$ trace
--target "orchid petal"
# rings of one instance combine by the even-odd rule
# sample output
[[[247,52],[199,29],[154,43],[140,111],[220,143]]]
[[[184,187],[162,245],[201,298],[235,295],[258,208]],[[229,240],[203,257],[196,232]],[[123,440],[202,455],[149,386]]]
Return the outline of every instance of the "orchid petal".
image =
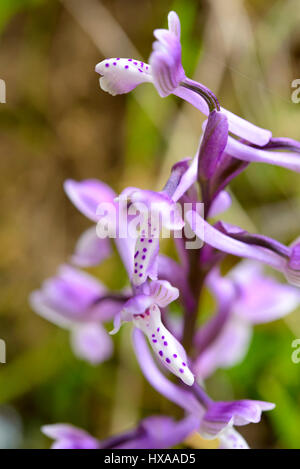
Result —
[[[85,323],[87,324],[78,325],[72,328],[71,341],[73,350],[75,355],[80,358],[86,360],[92,364],[96,365],[110,358],[113,351],[113,346],[112,341],[108,334],[102,325],[97,323]]]
[[[96,65],[95,70],[97,73],[101,75],[100,82],[100,87],[105,91],[114,96],[114,95],[127,93],[131,91],[137,86],[142,83],[148,82],[152,82],[152,78],[149,65],[135,59],[117,58],[112,58],[110,59],[106,59]]]
[[[172,199],[176,202],[184,195],[191,186],[195,183],[197,179],[198,163],[198,150],[196,154],[196,155],[191,162],[190,165],[186,171],[181,178],[181,179],[175,191],[172,196]]]
[[[202,407],[192,392],[191,392],[176,385],[165,377],[158,368],[153,359],[142,333],[137,328],[133,332],[133,342],[137,359],[144,375],[151,385],[161,394],[171,401],[178,405],[186,411],[195,415],[201,416],[204,412]]]
[[[67,327],[74,322],[85,320],[89,320],[91,312],[90,309],[96,300],[104,294],[106,290],[102,284],[97,279],[90,275],[77,269],[65,265],[60,267],[57,276],[49,279],[44,282],[40,291],[35,292],[30,296],[31,305],[36,312],[50,321],[63,327]]]
[[[201,182],[212,178],[220,161],[222,155],[226,146],[228,138],[228,122],[224,113],[216,111],[212,111],[209,115],[208,119],[205,125],[202,141],[200,146],[198,164],[198,176]]]
[[[218,435],[219,440],[220,442],[219,449],[249,449],[248,443],[246,441],[239,432],[238,432],[233,428],[229,425],[225,430]]]
[[[170,11],[168,15],[168,27],[169,31],[173,33],[178,39],[180,39],[181,31],[181,27],[180,20],[176,12],[174,11]]]
[[[134,261],[134,266],[133,281],[134,285],[138,286],[143,284],[146,280],[148,276],[154,280],[157,278],[157,258],[159,250],[159,238],[153,235],[147,236],[142,234],[138,239],[135,246]]]
[[[115,243],[122,261],[130,279],[132,278],[133,274],[133,269],[134,261],[133,263],[134,256],[134,252],[136,241],[133,237],[129,236],[125,237],[127,238],[117,238],[115,239]]]
[[[153,302],[160,307],[165,307],[172,302],[176,300],[179,296],[179,290],[171,285],[168,281],[161,280],[151,282],[150,287],[150,294],[153,299]]]
[[[272,134],[269,130],[261,128],[236,115],[229,111],[221,107],[221,111],[227,116],[229,127],[229,131],[233,134],[239,137],[259,146],[263,146],[267,144],[271,138]],[[208,117],[209,109],[205,100],[198,94],[189,89],[180,86],[173,91],[174,95],[190,103],[202,113]]]
[[[226,210],[230,208],[232,201],[230,194],[227,191],[223,190],[218,195],[213,202],[210,208],[209,213],[209,217],[215,217],[226,211]]]
[[[226,114],[229,124],[229,131],[242,139],[259,146],[263,146],[267,144],[270,140],[272,136],[272,132],[270,130],[259,127],[252,123],[248,121],[221,107],[221,111]]]
[[[186,214],[186,218],[196,235],[201,239],[216,249],[239,257],[244,257],[256,260],[267,264],[280,271],[284,271],[286,263],[286,260],[277,254],[266,249],[258,246],[249,245],[224,234],[210,225],[194,211],[190,211]]]
[[[291,151],[300,153],[300,142],[290,138],[280,137],[282,138],[271,138],[267,145],[266,144],[265,149],[273,149]]]
[[[285,168],[300,173],[300,158],[298,153],[288,152],[283,152],[267,150],[252,147],[245,144],[229,136],[228,141],[226,148],[226,152],[233,157],[237,158],[244,161],[251,162],[267,163]]]
[[[186,355],[181,345],[164,326],[161,320],[160,310],[156,304],[154,304],[144,312],[146,314],[134,316],[133,323],[134,321],[135,326],[142,330],[148,338],[149,341],[155,354],[162,364],[185,383],[190,386],[194,383],[194,377],[189,368],[188,368]]]
[[[132,297],[124,304],[122,309],[119,314],[116,315],[114,321],[114,329],[110,332],[111,336],[117,333],[124,322],[128,322],[132,321],[135,315],[140,315],[144,317],[145,310],[150,307],[154,300],[148,295],[140,294],[141,295],[136,295]]]
[[[149,59],[154,84],[161,97],[165,97],[172,93],[180,84],[185,77],[185,73],[181,63],[181,45],[178,36],[169,30],[155,30],[154,35],[159,40],[153,43],[153,51]]]
[[[274,409],[275,405],[274,404],[262,401],[240,400],[241,401],[225,402],[214,402],[209,405],[208,409],[202,419],[200,429],[200,434],[205,438],[209,439],[216,438],[220,438],[220,447],[226,449],[232,448],[235,449],[247,449],[247,444],[233,428],[233,425],[246,425],[250,423],[257,423],[260,421],[262,411],[266,411]]]
[[[210,376],[219,368],[229,368],[241,362],[247,353],[252,335],[252,328],[248,322],[238,317],[234,317],[227,320],[221,331],[214,341],[204,349],[204,351],[199,355],[194,364],[193,369],[198,378],[205,379]]]
[[[72,327],[73,323],[72,319],[70,319],[64,316],[58,311],[51,306],[50,306],[48,302],[41,291],[36,290],[31,293],[29,297],[29,302],[32,309],[40,316],[58,326],[62,328],[69,329]]]
[[[42,432],[47,436],[52,439],[58,440],[52,445],[52,449],[98,449],[101,443],[85,431],[74,426],[67,424],[54,424],[52,425],[46,425],[41,428]]]
[[[101,264],[100,263],[111,255],[111,245],[109,239],[105,238],[102,239],[97,236],[96,227],[91,227],[83,233],[76,244],[75,251],[71,259],[74,264],[80,267],[88,267]]]
[[[286,277],[290,284],[294,285],[298,287],[300,286],[300,244],[299,240],[295,240],[297,241],[292,244],[291,249],[292,249],[290,257],[285,273]]]
[[[166,194],[162,192],[158,192],[147,190],[143,190],[136,188],[131,188],[126,194],[130,202],[139,210],[147,221],[151,218],[151,223],[155,222],[158,226],[154,225],[151,230],[151,225],[145,226],[146,231],[155,231],[155,229],[160,227],[160,222],[166,229],[173,230],[179,230],[183,228],[184,222],[181,216],[181,210],[179,205],[174,202],[173,198],[171,198]],[[124,190],[122,194],[125,194]]]
[[[181,443],[186,437],[196,430],[199,425],[199,419],[192,415],[188,415],[187,417],[177,422],[168,417],[156,416],[149,417],[143,420],[139,426],[138,431],[139,436],[134,437],[121,444],[116,446],[117,449],[161,449],[170,448]]]
[[[123,306],[127,300],[129,294],[124,294],[124,297],[122,299],[122,294],[115,294],[112,292],[108,292],[98,299],[92,303],[89,309],[89,314],[91,322],[99,321],[104,322],[110,321],[122,310]]]
[[[270,277],[268,277],[263,274],[261,265],[250,261],[245,261],[241,263],[230,272],[230,276],[238,287],[240,292],[240,295],[234,304],[234,311],[236,315],[241,317],[253,324],[265,323],[276,320],[288,314],[297,308],[300,302],[300,293],[298,289],[278,282]]]
[[[137,239],[134,251],[134,260],[133,283],[138,286],[143,284],[149,276],[153,280],[157,280],[157,258],[159,247],[159,238],[161,229],[165,228],[168,230],[178,230],[183,228],[184,224],[181,215],[181,209],[167,194],[135,188],[128,188],[120,194],[126,197],[131,204],[129,211],[131,213],[135,211],[139,212],[140,230],[141,233]]]
[[[79,182],[72,180],[67,180],[64,184],[65,192],[76,207],[80,211],[91,220],[98,221],[100,217],[96,214],[100,203],[106,203],[113,204],[115,196],[114,191],[107,185],[102,182],[95,179],[90,179]]]
[[[233,425],[242,426],[251,423],[258,423],[261,419],[262,411],[268,411],[275,408],[275,404],[263,401],[247,400],[241,400],[239,401],[226,402],[218,401],[210,405],[202,420],[202,431],[204,431],[211,435],[217,435],[228,425]]]
[[[124,321],[122,319],[122,311],[121,311],[117,313],[114,318],[114,322],[113,323],[114,327],[109,333],[110,335],[114,335],[119,332],[120,328],[121,328],[122,324]],[[128,322],[130,320],[129,318]]]

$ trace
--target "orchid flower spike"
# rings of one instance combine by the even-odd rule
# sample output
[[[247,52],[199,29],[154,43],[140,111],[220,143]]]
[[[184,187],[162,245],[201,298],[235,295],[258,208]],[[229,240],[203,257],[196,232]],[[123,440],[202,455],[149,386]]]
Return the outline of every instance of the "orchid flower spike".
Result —
[[[141,291],[127,301],[122,310],[115,318],[114,325],[114,329],[110,334],[115,334],[120,329],[122,322],[131,322],[145,334],[156,356],[163,365],[185,383],[190,386],[194,381],[194,377],[187,364],[187,357],[184,349],[174,336],[166,329],[161,320],[161,315],[160,308],[164,308],[179,297],[179,293],[178,289],[173,287],[168,281],[161,280],[148,283],[144,283],[140,289]]]

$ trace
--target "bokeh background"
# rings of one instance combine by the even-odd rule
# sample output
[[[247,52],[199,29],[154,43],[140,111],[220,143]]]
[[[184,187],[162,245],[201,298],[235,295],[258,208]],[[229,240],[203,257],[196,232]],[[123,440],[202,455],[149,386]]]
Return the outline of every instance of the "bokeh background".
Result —
[[[300,76],[300,9],[298,0],[125,0],[0,0],[0,77],[7,82],[7,104],[0,104],[0,182],[1,186],[0,253],[1,290],[0,301],[0,335],[7,343],[7,364],[0,364],[0,447],[47,448],[50,442],[40,433],[40,425],[66,421],[84,428],[100,438],[131,427],[142,417],[156,413],[169,413],[179,417],[180,411],[152,390],[139,371],[130,344],[130,326],[124,327],[115,340],[116,348],[114,358],[96,368],[74,358],[70,350],[68,334],[34,314],[28,304],[28,294],[47,277],[54,274],[58,265],[68,260],[78,236],[89,224],[65,197],[62,186],[66,178],[82,179],[94,177],[107,181],[117,192],[129,185],[160,189],[173,162],[180,158],[194,155],[204,118],[198,111],[174,98],[160,99],[152,86],[144,85],[129,95],[114,98],[100,90],[93,66],[107,56],[148,58],[151,48],[153,28],[166,26],[167,11],[175,8],[182,22],[183,63],[187,73],[210,87],[218,96],[223,106],[260,125],[272,129],[274,135],[300,139],[299,105],[291,102],[291,82]],[[284,320],[256,328],[249,352],[244,362],[229,370],[218,371],[207,383],[209,391],[214,398],[258,398],[276,402],[277,409],[265,416],[260,425],[250,425],[243,432],[253,447],[300,448],[300,366],[291,362],[291,341],[300,337],[300,309]],[[254,164],[231,185],[234,204],[225,219],[289,244],[300,233],[300,176],[283,169]],[[115,254],[99,268],[90,270],[111,287],[118,288],[125,284],[126,276]]]

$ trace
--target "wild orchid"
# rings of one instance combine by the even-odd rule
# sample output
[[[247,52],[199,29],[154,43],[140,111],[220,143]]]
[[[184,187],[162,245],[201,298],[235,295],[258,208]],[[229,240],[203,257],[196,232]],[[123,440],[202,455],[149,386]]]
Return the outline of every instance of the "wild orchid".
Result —
[[[181,55],[180,32],[181,28],[180,21],[176,13],[173,11],[168,14],[168,29],[158,29],[153,32],[156,40],[153,44],[153,50],[149,59],[149,64],[130,58],[129,59],[119,58],[105,59],[96,66],[96,72],[100,74],[100,85],[102,89],[113,95],[128,93],[142,83],[153,83],[162,98],[173,94],[185,100],[207,115],[212,111],[221,111],[228,119],[229,130],[236,138],[229,136],[226,148],[226,155],[247,162],[261,162],[281,166],[300,173],[300,161],[299,157],[300,147],[299,142],[289,139],[272,137],[272,133],[268,130],[260,128],[247,121],[220,107],[217,99],[211,90],[205,86],[186,77],[181,61]]]
[[[65,184],[65,191],[77,209],[96,224],[80,237],[70,262],[77,267],[63,266],[56,277],[45,282],[40,291],[32,293],[31,302],[37,313],[72,332],[75,353],[96,363],[108,358],[112,352],[111,340],[101,323],[114,322],[112,334],[116,334],[124,322],[133,328],[133,348],[141,370],[147,380],[160,394],[180,407],[184,414],[181,420],[176,421],[169,416],[148,417],[140,422],[135,429],[101,441],[72,426],[64,424],[44,426],[42,431],[55,441],[53,448],[162,448],[187,443],[189,435],[216,440],[219,448],[247,449],[249,445],[235,427],[259,422],[263,411],[273,410],[275,404],[258,400],[215,401],[206,393],[204,380],[219,368],[227,368],[241,361],[247,353],[254,325],[278,320],[298,308],[300,297],[300,243],[298,238],[290,247],[262,234],[254,234],[220,220],[219,216],[230,207],[231,197],[227,189],[230,182],[253,162],[268,163],[300,172],[300,143],[290,139],[273,138],[270,131],[258,127],[222,108],[213,92],[203,85],[186,77],[181,61],[180,22],[176,12],[171,12],[168,17],[168,28],[154,31],[156,39],[148,64],[129,58],[105,59],[96,66],[102,89],[113,95],[128,93],[142,83],[152,83],[162,98],[172,94],[187,101],[207,116],[194,158],[183,158],[173,166],[165,186],[159,191],[127,186],[119,195],[103,182],[93,179],[78,182],[69,179]],[[127,284],[121,292],[109,292],[99,281],[76,269],[98,265],[111,254],[111,240],[114,242],[127,273]],[[199,325],[199,316],[202,312],[201,294],[208,289],[216,302],[213,316]],[[160,243],[164,230],[168,231],[176,252],[177,259],[166,256],[162,251]],[[263,272],[263,266],[269,266],[282,273],[291,285],[283,284]],[[244,259],[224,275],[221,262],[229,256]],[[182,316],[174,318],[171,310],[176,301]],[[197,243],[188,244],[192,236]]]

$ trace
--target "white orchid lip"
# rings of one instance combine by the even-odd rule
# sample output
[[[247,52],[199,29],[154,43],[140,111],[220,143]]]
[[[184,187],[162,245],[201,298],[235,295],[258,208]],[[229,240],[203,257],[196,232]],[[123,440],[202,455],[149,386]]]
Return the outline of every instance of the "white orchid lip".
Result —
[[[120,94],[128,93],[141,83],[152,82],[152,77],[150,67],[149,65],[141,61],[129,58],[110,58],[102,61],[96,65],[95,70],[100,76],[100,88],[114,96]]]
[[[189,386],[193,385],[194,381],[194,376],[188,367],[185,353],[182,355],[182,348],[175,338],[172,335],[164,326],[161,320],[160,310],[156,304],[154,304],[146,310],[144,314],[135,315],[133,319],[134,324],[140,329],[142,330],[147,337],[156,356],[163,365],[176,376]]]
[[[123,322],[131,322],[146,335],[156,357],[163,366],[189,386],[193,385],[194,381],[194,376],[189,367],[186,353],[183,347],[162,322],[160,308],[164,308],[179,297],[179,290],[171,285],[168,281],[160,280],[142,285],[141,293],[130,298],[125,304],[121,312],[115,317],[113,330],[109,334],[114,334],[118,332]]]

